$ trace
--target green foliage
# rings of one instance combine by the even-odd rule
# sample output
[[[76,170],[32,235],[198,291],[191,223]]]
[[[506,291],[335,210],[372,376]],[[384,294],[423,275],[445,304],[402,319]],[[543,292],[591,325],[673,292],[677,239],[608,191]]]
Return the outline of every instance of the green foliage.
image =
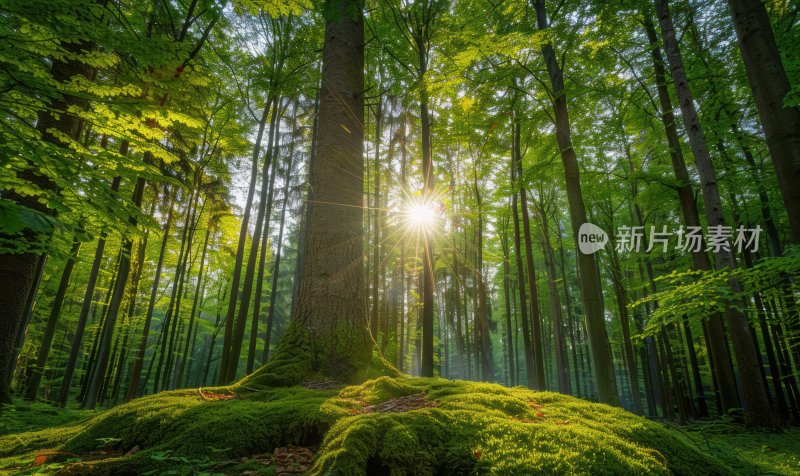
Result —
[[[694,270],[686,271],[675,271],[656,279],[665,285],[662,290],[638,301],[630,304],[631,310],[654,303],[659,304],[651,314],[649,324],[642,336],[655,334],[666,324],[680,322],[684,316],[697,322],[708,317],[715,312],[721,312],[732,302],[746,303],[754,292],[766,297],[779,297],[787,291],[787,286],[791,286],[789,277],[800,275],[800,250],[796,247],[787,248],[785,255],[778,257],[764,258],[752,267],[709,271]],[[732,290],[730,283],[734,278],[742,285],[738,291]],[[764,310],[746,308],[741,310],[753,315]]]

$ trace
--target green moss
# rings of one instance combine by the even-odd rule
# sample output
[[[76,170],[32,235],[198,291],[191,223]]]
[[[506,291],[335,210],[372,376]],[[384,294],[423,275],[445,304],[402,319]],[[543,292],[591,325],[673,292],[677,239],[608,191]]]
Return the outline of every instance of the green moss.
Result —
[[[14,401],[14,405],[1,405],[0,410],[0,435],[33,431],[48,427],[57,426],[85,419],[93,416],[94,412],[69,408],[59,409],[50,404],[39,402],[30,402],[19,399]]]
[[[60,452],[35,469],[44,473],[58,470],[71,474],[160,473],[169,470],[179,473],[211,472],[219,462],[265,453],[289,444],[314,448],[318,454],[310,474],[505,474],[568,473],[591,474],[727,474],[727,468],[666,428],[622,410],[550,392],[539,392],[484,383],[385,376],[339,390],[313,390],[301,387],[246,390],[247,385],[203,390],[224,395],[235,391],[237,398],[212,400],[195,390],[172,391],[141,398],[101,413],[91,419],[63,427],[0,437],[0,471],[31,471],[30,462],[39,450]],[[420,392],[436,405],[398,413],[365,412],[365,407]],[[85,459],[99,448],[113,453],[113,457],[92,461],[68,462],[69,457]],[[224,469],[229,474],[257,469],[241,466]],[[275,469],[261,464],[256,471],[264,474]],[[137,446],[139,451],[124,455]]]

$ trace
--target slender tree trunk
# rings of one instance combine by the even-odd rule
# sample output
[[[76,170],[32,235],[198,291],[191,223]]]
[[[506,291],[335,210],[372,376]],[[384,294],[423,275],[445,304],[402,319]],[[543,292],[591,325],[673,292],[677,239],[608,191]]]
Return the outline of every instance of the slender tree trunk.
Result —
[[[512,325],[511,306],[509,292],[510,284],[508,229],[508,223],[506,220],[502,229],[501,242],[503,253],[503,287],[505,310],[506,332],[506,343],[508,374],[508,385],[515,385],[515,381],[514,377],[516,374],[514,352],[514,337],[512,331]]]
[[[673,107],[667,86],[665,65],[660,50],[656,29],[648,14],[644,14],[644,24],[650,47],[661,110],[661,119],[669,145],[674,174],[679,183],[677,189],[684,225],[688,228],[701,226],[700,220],[688,172],[683,155],[673,111]],[[716,312],[709,317],[704,328],[714,375],[718,383],[719,397],[724,412],[739,407],[739,399],[732,368],[726,364],[731,360],[725,342],[724,327],[721,315]],[[711,264],[706,251],[703,249],[692,253],[693,269],[704,270],[711,270]]]
[[[294,154],[295,140],[292,136],[286,172],[284,177],[283,202],[279,227],[279,231],[270,292],[269,310],[267,320],[267,328],[264,340],[264,347],[262,357],[262,364],[267,362],[269,355],[269,348],[271,340],[271,335],[274,324],[276,301],[279,282],[280,266],[282,254],[282,246],[286,212],[289,199],[289,192],[292,173]],[[293,116],[292,127],[292,134],[294,134],[297,126]]]
[[[433,245],[429,230],[423,230],[424,234],[422,300],[422,348],[420,368],[420,375],[424,377],[433,377],[433,355],[434,347],[433,343],[434,285],[434,267]],[[418,41],[417,47],[420,60],[420,104],[422,147],[422,159],[424,190],[423,194],[425,202],[433,201],[434,183],[430,128],[430,119],[428,107],[428,96],[425,84],[425,76],[427,69],[427,49]],[[428,207],[434,204],[429,203]]]
[[[598,397],[601,402],[613,405],[619,405],[619,398],[613,366],[613,360],[605,322],[599,275],[594,254],[579,253],[577,255],[587,332],[589,336]],[[555,118],[556,137],[564,167],[568,200],[574,239],[578,243],[578,231],[587,219],[581,188],[579,167],[576,154],[572,144],[568,111],[561,68],[558,63],[552,43],[547,43],[541,47],[548,71],[552,88],[553,106]],[[538,28],[543,31],[548,29],[544,0],[535,0]]]
[[[225,328],[220,366],[220,373],[218,381],[221,385],[227,383],[229,379],[227,374],[230,345],[232,341],[235,315],[239,296],[239,287],[241,276],[241,271],[249,228],[249,221],[257,182],[260,156],[261,144],[266,126],[275,97],[270,96],[267,100],[260,121],[252,156],[251,177],[239,235],[239,238],[232,276],[228,307],[225,318]]]
[[[95,409],[99,395],[100,388],[109,360],[108,349],[111,344],[117,317],[127,285],[130,268],[130,258],[133,242],[130,238],[126,238],[123,244],[118,271],[101,337],[93,376],[89,383],[87,392],[83,402],[83,409]],[[140,176],[136,181],[132,198],[133,205],[138,209],[141,205],[146,180]],[[129,224],[134,227],[138,224],[135,217],[128,217]],[[149,154],[145,153],[144,163],[150,163]]]
[[[164,259],[173,219],[174,203],[174,198],[171,192],[167,192],[166,195],[169,208],[163,232],[161,245],[159,255],[157,262],[147,310],[145,317],[144,325],[135,358],[126,394],[125,400],[128,401],[136,397],[139,393],[140,381],[154,309],[158,294]]]
[[[42,376],[49,356],[57,324],[60,316],[69,282],[80,247],[82,243],[74,237],[69,256],[64,267],[56,294],[53,300],[51,309],[37,356],[36,363],[27,369],[28,373],[25,396],[25,400],[36,401]]]
[[[190,357],[189,348],[195,323],[195,319],[198,303],[200,298],[204,275],[204,268],[208,245],[211,232],[210,226],[206,231],[202,248],[199,265],[197,281],[195,289],[188,327],[187,336],[179,369],[176,378],[176,382],[182,382],[185,369],[188,361]]]
[[[236,378],[247,320],[258,248],[264,224],[267,206],[270,200],[269,193],[269,170],[274,176],[275,170],[275,160],[277,145],[279,138],[278,130],[280,126],[281,104],[281,98],[276,96],[275,105],[275,112],[272,117],[265,163],[262,174],[261,197],[257,213],[256,224],[244,279],[238,315],[231,341],[227,363],[227,369],[220,369],[226,373],[220,376],[220,384],[228,384]]]
[[[521,143],[521,127],[518,116],[515,112],[513,125],[514,131],[514,165],[516,169],[517,179],[515,186],[520,198],[520,210],[522,217],[522,228],[524,239],[527,276],[527,280],[531,302],[532,340],[532,348],[534,364],[534,390],[546,390],[546,381],[544,367],[544,354],[538,287],[536,280],[536,272],[534,264],[526,186],[523,173]]]
[[[383,114],[382,109],[383,99],[383,95],[379,95],[375,113],[375,137],[374,180],[373,219],[374,227],[372,251],[373,266],[371,280],[372,308],[370,314],[370,327],[373,339],[378,340],[379,328],[380,291],[379,287],[380,270],[385,266],[381,261],[381,221],[380,217],[381,213],[381,177],[380,156],[381,130]]]
[[[542,243],[548,280],[548,289],[550,297],[550,305],[553,324],[553,336],[555,345],[556,367],[557,380],[559,392],[567,394],[572,393],[566,347],[566,342],[564,331],[563,315],[560,298],[557,287],[557,276],[555,268],[555,257],[550,239],[549,218],[543,209],[540,214],[543,239]]]
[[[520,304],[519,311],[522,327],[524,354],[527,382],[528,388],[537,388],[538,383],[536,380],[536,370],[534,366],[533,351],[527,313],[528,308],[525,288],[524,269],[522,258],[521,236],[520,232],[519,215],[517,201],[517,192],[512,190],[512,207],[514,230],[515,252],[516,257],[517,281],[519,288],[519,298]],[[516,167],[514,163],[511,164],[511,183],[516,184]]]
[[[193,215],[196,209],[195,193],[197,189],[192,189],[188,199],[176,268],[170,298],[160,331],[161,337],[161,346],[157,363],[155,377],[153,384],[153,392],[155,393],[166,387],[167,378],[172,349],[174,342],[174,337],[179,311],[179,305],[182,293],[186,265],[190,247],[186,245],[190,243],[189,236],[192,232],[193,222]]]

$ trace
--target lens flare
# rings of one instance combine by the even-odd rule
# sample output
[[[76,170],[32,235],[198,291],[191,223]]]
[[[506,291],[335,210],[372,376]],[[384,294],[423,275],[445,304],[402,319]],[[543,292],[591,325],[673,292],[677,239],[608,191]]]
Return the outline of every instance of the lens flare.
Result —
[[[401,212],[402,220],[403,224],[411,231],[417,233],[428,233],[434,230],[437,223],[438,215],[437,204],[432,201],[420,199],[414,199],[405,204]]]

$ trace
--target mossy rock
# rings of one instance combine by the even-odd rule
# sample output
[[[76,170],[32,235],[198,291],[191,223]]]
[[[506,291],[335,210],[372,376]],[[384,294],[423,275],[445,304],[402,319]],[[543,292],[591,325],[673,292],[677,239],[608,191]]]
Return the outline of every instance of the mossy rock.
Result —
[[[550,392],[540,392],[485,383],[405,377],[382,377],[340,389],[314,390],[300,386],[251,391],[241,387],[171,391],[145,397],[97,414],[91,419],[63,427],[0,437],[0,472],[84,474],[148,474],[241,473],[274,474],[275,464],[247,458],[289,445],[314,448],[316,455],[309,475],[420,474],[730,474],[728,467],[678,438],[664,426],[616,408]],[[413,403],[393,406],[392,400]]]

